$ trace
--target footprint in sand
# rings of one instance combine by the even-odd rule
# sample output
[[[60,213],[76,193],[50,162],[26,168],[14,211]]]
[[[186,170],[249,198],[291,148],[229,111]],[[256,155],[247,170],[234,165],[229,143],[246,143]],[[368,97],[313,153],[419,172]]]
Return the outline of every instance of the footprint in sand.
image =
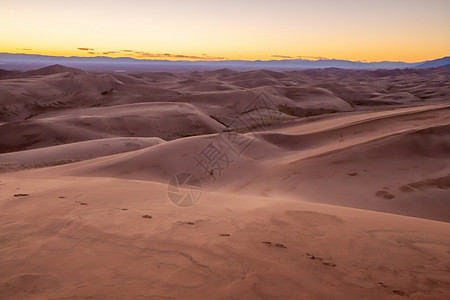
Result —
[[[382,197],[389,200],[396,198],[394,197],[396,196],[384,190],[377,191],[375,195],[379,197]]]
[[[336,267],[336,264],[329,262],[322,262],[323,264],[328,266],[335,267]]]
[[[389,193],[383,196],[385,199],[391,200],[395,198],[395,195]]]
[[[80,202],[80,205],[84,205],[85,206],[89,204],[85,202],[84,202]]]
[[[145,214],[147,215],[143,215],[142,218],[152,219],[152,216]]]
[[[228,237],[231,235],[227,233],[220,233],[219,236],[224,237]]]
[[[62,196],[57,197],[60,199],[64,199],[66,197]]]
[[[18,194],[14,194],[14,197],[22,197],[29,196],[29,194],[20,193]]]
[[[323,258],[315,256],[309,253],[306,253],[306,254],[309,258],[309,259],[321,261],[323,265],[334,267],[336,267],[336,264],[331,262],[327,262],[323,261]]]
[[[322,258],[314,256],[314,255],[307,253],[306,254],[310,259],[315,260],[316,259],[322,261]]]
[[[127,208],[122,208],[121,210],[125,211],[129,210]]]
[[[356,172],[347,174],[349,176],[356,176],[359,174]]]
[[[393,290],[393,293],[401,296],[405,296],[407,294],[403,291],[399,290]]]
[[[195,224],[194,222],[186,221],[178,221],[177,224],[182,225],[195,225]]]
[[[274,246],[278,248],[287,248],[284,244],[278,243],[273,244],[272,242],[268,241],[263,241],[262,243],[269,247]]]

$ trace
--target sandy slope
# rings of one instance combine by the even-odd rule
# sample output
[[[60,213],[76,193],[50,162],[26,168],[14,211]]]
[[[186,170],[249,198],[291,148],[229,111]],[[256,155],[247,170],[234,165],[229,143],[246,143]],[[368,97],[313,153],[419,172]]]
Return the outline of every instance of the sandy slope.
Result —
[[[362,298],[373,299],[400,299],[401,295],[414,299],[444,299],[448,292],[450,260],[450,224],[367,211],[288,200],[284,198],[262,198],[205,192],[199,204],[190,208],[180,209],[167,200],[166,185],[147,182],[98,178],[67,178],[43,179],[3,177],[1,181],[2,259],[0,297],[5,298],[21,298],[46,299],[75,297],[152,299],[173,298],[195,299],[202,298],[243,299],[279,298],[336,299]],[[29,193],[29,197],[13,198],[12,193]],[[152,215],[152,219],[141,216]]]
[[[102,176],[166,182],[177,173],[186,172],[194,174],[210,189],[225,192],[252,194],[267,196],[301,197],[313,201],[446,221],[450,221],[448,206],[450,163],[450,107],[441,105],[399,109],[395,111],[367,112],[308,122],[264,131],[249,133],[241,136],[253,142],[239,157],[230,151],[217,135],[202,136],[180,139],[137,151],[54,168],[54,174],[82,176]],[[233,162],[226,169],[212,177],[197,166],[195,159],[201,157],[200,152],[212,142],[217,144]],[[414,187],[427,180],[437,180],[441,182],[424,186],[419,189]],[[171,157],[162,163],[163,157]]]
[[[161,103],[140,103],[98,108],[74,109],[58,113],[48,113],[20,122],[10,122],[0,126],[0,133],[3,138],[0,144],[0,152],[7,152],[44,147],[67,143],[106,138],[134,136],[145,137],[156,137],[164,139],[173,139],[190,135],[211,133],[221,131],[225,126],[206,115],[190,104],[184,103]]]
[[[287,72],[222,70],[185,73],[96,74],[57,65],[30,72],[0,72],[0,295],[0,299],[212,299],[447,299],[450,295],[450,83],[449,69],[357,71],[333,69]],[[169,201],[167,183],[175,174],[189,172],[200,180],[203,192],[197,206],[178,208]],[[205,151],[212,144],[220,151],[222,170],[213,165],[201,169]]]
[[[24,168],[41,167],[67,163],[77,161],[92,159],[98,157],[102,157],[118,153],[122,153],[152,146],[166,142],[159,138],[140,138],[126,137],[124,138],[108,138],[75,143],[72,143],[23,151],[0,154],[0,170],[8,171],[12,170],[19,170]]]

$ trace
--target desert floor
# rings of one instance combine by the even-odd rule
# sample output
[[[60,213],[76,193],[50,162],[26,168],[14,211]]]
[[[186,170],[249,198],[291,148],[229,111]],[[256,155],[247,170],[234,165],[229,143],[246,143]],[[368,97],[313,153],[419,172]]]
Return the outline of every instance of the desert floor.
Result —
[[[450,73],[448,69],[356,71],[333,69],[280,72],[263,70],[240,72],[227,69],[212,71],[181,73],[107,74],[86,72],[60,65],[27,72],[0,71],[0,299],[423,299],[450,299]]]

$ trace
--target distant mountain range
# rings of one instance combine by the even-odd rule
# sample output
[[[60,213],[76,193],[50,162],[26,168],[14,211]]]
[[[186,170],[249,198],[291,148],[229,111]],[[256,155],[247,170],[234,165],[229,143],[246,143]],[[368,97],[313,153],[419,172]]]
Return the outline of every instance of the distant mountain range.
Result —
[[[237,60],[203,61],[177,61],[136,59],[128,57],[113,58],[109,57],[71,57],[49,56],[29,54],[22,54],[0,53],[0,69],[9,70],[26,71],[44,67],[49,65],[58,64],[93,72],[124,72],[128,73],[135,72],[168,71],[177,71],[210,70],[224,68],[228,68],[240,71],[245,70],[263,69],[276,70],[292,70],[305,69],[328,68],[355,69],[363,70],[386,69],[423,68],[431,68],[445,66],[450,67],[450,58],[449,56],[434,60],[415,63],[395,62],[386,61],[380,62],[362,62],[332,59],[326,60],[316,60],[294,59],[257,61]]]
[[[445,66],[446,67],[450,67],[450,58],[449,56],[438,59],[429,61],[422,63],[415,67],[416,68],[432,68]]]

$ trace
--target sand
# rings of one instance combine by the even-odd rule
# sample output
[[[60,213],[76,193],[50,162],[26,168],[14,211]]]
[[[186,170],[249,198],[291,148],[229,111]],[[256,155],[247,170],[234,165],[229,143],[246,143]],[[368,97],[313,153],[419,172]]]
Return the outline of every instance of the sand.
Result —
[[[0,72],[0,250],[0,299],[447,299],[450,295],[450,73],[448,69],[357,71],[333,69],[286,72],[260,71],[238,72],[229,69],[184,73],[102,74],[57,66],[29,72]],[[200,181],[202,191],[195,189],[196,205],[181,208],[171,202],[169,181],[178,173],[189,173]],[[211,144],[219,150],[223,169],[199,166]],[[229,144],[236,137],[241,143]]]

